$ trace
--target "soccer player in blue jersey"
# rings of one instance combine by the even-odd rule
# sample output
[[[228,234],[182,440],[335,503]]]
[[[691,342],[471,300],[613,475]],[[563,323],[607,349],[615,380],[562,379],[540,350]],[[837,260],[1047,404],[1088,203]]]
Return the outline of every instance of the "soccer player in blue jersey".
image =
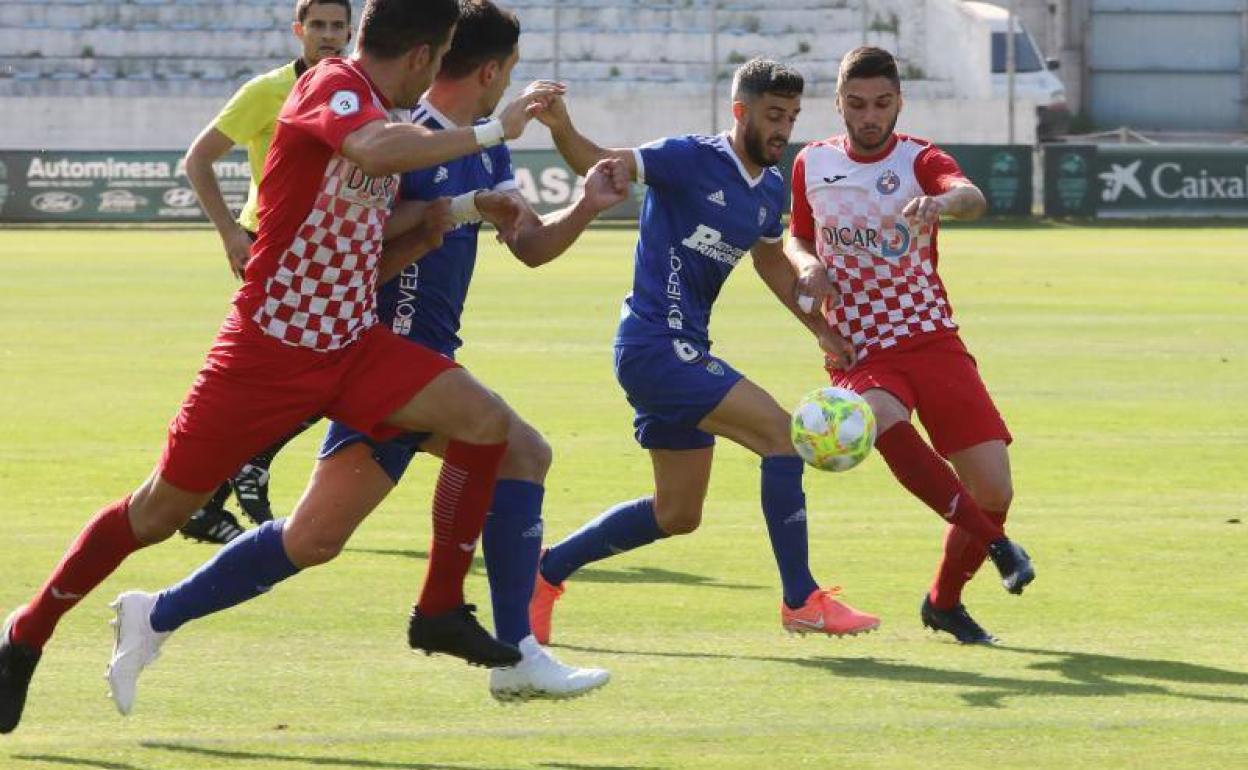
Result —
[[[275,542],[264,543],[264,527],[244,534],[189,578],[157,595],[129,591],[118,598],[118,638],[109,675],[112,695],[124,714],[132,707],[138,675],[170,632],[189,621],[259,596],[261,588],[223,600],[214,589],[230,570],[249,569],[248,560],[265,559],[298,570],[327,562],[339,553],[357,526],[393,489],[418,451],[441,457],[447,449],[446,437],[412,433],[382,444],[343,425],[332,423],[309,487]],[[498,637],[522,651],[520,664],[491,670],[490,691],[499,700],[572,697],[607,683],[607,671],[564,666],[533,640],[527,620],[541,544],[543,483],[552,458],[549,446],[535,429],[515,416],[482,537]],[[601,163],[589,173],[581,201],[539,219],[518,192],[507,147],[500,146],[403,176],[401,191],[404,202],[453,200],[461,219],[481,189],[511,196],[522,213],[507,244],[517,259],[536,268],[565,252],[597,214],[624,199],[629,189],[623,169],[614,160]],[[440,246],[413,261],[412,250],[388,244],[379,269],[379,313],[394,332],[451,357],[460,348],[460,322],[477,255],[479,224],[472,222],[447,232]],[[485,0],[461,0],[461,14],[454,40],[436,80],[413,114],[413,121],[436,132],[484,121],[500,101],[518,57],[519,24],[514,15]],[[407,206],[402,218],[421,207]],[[255,584],[269,586],[271,575]]]
[[[550,128],[560,153],[579,172],[607,157],[616,159],[649,188],[642,209],[632,292],[625,300],[615,344],[615,374],[635,411],[636,439],[652,456],[655,486],[652,494],[614,506],[543,554],[530,617],[537,639],[545,644],[550,638],[551,612],[566,580],[585,564],[640,547],[667,536],[693,532],[699,525],[710,476],[715,436],[726,437],[761,456],[761,503],[783,587],[781,624],[795,633],[856,634],[877,628],[879,618],[852,608],[818,585],[809,568],[803,466],[789,439],[789,416],[770,395],[711,352],[708,326],[712,305],[733,268],[749,252],[756,271],[779,300],[835,355],[844,356],[848,346],[818,317],[799,307],[799,280],[782,249],[784,181],[777,168],[800,109],[804,80],[796,70],[772,61],[753,59],[736,70],[732,90],[734,127],[720,136],[678,136],[632,149],[603,149],[577,132],[560,99],[539,116]]]

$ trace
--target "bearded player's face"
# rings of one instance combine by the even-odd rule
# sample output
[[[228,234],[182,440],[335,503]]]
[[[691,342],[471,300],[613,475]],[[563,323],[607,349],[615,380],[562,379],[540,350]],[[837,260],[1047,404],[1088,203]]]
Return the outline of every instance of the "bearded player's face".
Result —
[[[748,107],[745,131],[745,148],[751,162],[762,167],[777,165],[782,159],[801,108],[801,97],[767,93],[756,98]]]
[[[856,151],[869,154],[884,147],[892,136],[902,104],[901,94],[892,81],[884,77],[850,79],[842,84],[836,101],[845,121],[847,132]]]

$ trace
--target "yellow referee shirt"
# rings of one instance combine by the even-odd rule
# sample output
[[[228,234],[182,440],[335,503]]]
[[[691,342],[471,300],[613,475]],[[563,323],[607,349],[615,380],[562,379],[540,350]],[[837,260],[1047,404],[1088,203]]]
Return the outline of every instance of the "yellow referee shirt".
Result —
[[[258,229],[257,193],[267,153],[272,140],[278,114],[298,78],[307,68],[301,59],[255,77],[243,85],[228,102],[214,120],[214,127],[237,145],[246,146],[251,173],[248,198],[239,216],[239,225],[253,233]]]

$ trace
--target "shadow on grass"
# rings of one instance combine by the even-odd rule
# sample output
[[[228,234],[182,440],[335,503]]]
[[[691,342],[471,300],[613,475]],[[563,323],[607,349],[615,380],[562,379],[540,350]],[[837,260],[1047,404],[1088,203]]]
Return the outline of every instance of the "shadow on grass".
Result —
[[[718,578],[652,567],[640,567],[620,569],[606,569],[599,567],[586,567],[576,573],[573,582],[578,583],[664,584],[702,586],[735,590],[763,590],[766,586],[722,581]],[[421,550],[347,548],[347,552],[375,555],[400,557],[423,561],[428,559],[428,552]],[[474,559],[473,570],[483,569],[482,559]]]
[[[557,770],[658,770],[660,769],[648,766],[628,765],[610,765],[578,763],[556,762],[540,762],[537,766]]]
[[[1027,679],[929,667],[891,660],[869,657],[855,658],[839,657],[787,658],[704,653],[634,651],[559,644],[562,649],[610,654],[697,659],[742,660],[781,663],[816,669],[844,679],[871,679],[968,688],[957,696],[970,706],[1003,708],[1007,699],[1022,697],[1122,697],[1136,695],[1155,695],[1190,700],[1248,706],[1248,697],[1203,694],[1175,689],[1176,685],[1248,686],[1248,673],[1169,660],[1142,659],[1065,651],[1003,646],[976,649],[992,654],[1027,655],[1039,658],[1027,669],[1058,674],[1062,680]]]
[[[301,754],[285,754],[273,752],[248,751],[209,747],[185,743],[143,742],[139,745],[146,749],[185,753],[203,757],[234,760],[253,760],[263,762],[265,767],[272,767],[276,763],[301,767],[332,767],[365,768],[382,770],[504,770],[484,765],[385,761],[361,757],[339,756],[312,756]]]
[[[265,762],[267,766],[274,762],[299,766],[317,766],[363,768],[386,770],[502,770],[474,764],[419,763],[395,762],[353,757],[342,757],[312,756],[223,749],[183,743],[141,742],[142,748],[191,754],[206,757],[234,760],[253,760]],[[559,770],[658,770],[658,768],[629,765],[608,765],[558,762],[542,762],[538,766]],[[130,765],[91,762],[73,759],[66,763],[101,768],[105,770],[141,770]],[[46,757],[32,757],[32,759],[49,759]]]
[[[125,763],[85,758],[43,754],[14,754],[11,759],[27,762],[35,762],[85,768],[91,768],[95,770],[145,770],[135,765]]]

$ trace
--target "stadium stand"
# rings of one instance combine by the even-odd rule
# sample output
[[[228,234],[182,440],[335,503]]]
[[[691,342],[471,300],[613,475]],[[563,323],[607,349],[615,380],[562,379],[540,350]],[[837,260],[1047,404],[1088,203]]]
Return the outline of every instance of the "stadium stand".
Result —
[[[293,49],[289,34],[290,0],[247,0],[231,5],[227,12],[220,3],[206,0],[61,0],[46,2],[22,0],[0,4],[0,96],[228,96],[243,80],[285,62]],[[557,11],[554,0],[515,0],[509,3],[525,24],[524,55],[516,80],[548,77],[555,71],[575,89],[618,96],[641,87],[667,96],[704,94],[710,75],[712,17],[709,0],[676,0],[672,2],[565,0]],[[748,55],[766,55],[796,62],[813,82],[814,94],[828,94],[841,55],[864,40],[863,16],[858,3],[845,0],[720,1],[714,23],[718,30],[719,77],[723,78]],[[911,22],[913,3],[873,1],[865,37],[900,54],[911,75],[923,79],[923,24]]]
[[[569,83],[581,125],[593,135],[612,135],[615,141],[639,143],[670,133],[717,130],[730,122],[725,96],[732,70],[750,56],[763,55],[793,63],[807,76],[807,119],[800,124],[796,140],[820,137],[833,113],[835,74],[842,54],[863,43],[883,46],[898,55],[906,82],[906,117],[945,141],[1000,142],[1006,139],[1000,100],[992,95],[987,29],[967,15],[961,0],[716,0],[510,0],[524,26],[521,61],[512,79],[515,89],[534,78],[555,76]],[[0,130],[9,149],[183,149],[243,81],[288,61],[296,48],[289,31],[292,0],[241,0],[227,6],[213,0],[0,0]],[[1032,104],[1018,105],[1023,142],[1034,139]],[[535,131],[515,143],[517,147],[549,147],[549,136]]]

